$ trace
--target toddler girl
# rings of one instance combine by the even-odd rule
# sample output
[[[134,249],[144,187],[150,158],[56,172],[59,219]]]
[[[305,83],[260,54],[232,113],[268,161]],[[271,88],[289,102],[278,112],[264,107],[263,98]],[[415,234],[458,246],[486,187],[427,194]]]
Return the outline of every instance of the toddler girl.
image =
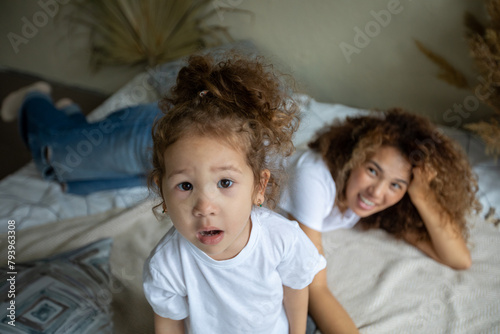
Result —
[[[154,249],[145,264],[144,279],[144,292],[155,313],[156,333],[184,333],[185,329],[193,333],[304,333],[306,329],[308,286],[319,271],[325,267],[326,262],[298,225],[263,207],[264,201],[272,209],[278,196],[280,161],[293,151],[292,136],[298,125],[298,107],[287,95],[282,83],[272,68],[258,60],[247,60],[237,55],[231,55],[226,61],[217,63],[209,56],[192,56],[179,74],[171,95],[160,103],[166,112],[153,126],[153,168],[149,176],[149,184],[162,198],[161,207],[171,218],[173,226]]]

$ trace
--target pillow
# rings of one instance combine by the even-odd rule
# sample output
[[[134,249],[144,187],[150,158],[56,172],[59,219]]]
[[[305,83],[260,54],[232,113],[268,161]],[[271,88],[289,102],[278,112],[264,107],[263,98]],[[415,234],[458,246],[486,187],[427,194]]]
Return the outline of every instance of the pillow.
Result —
[[[0,293],[2,297],[2,302],[0,306],[0,333],[113,333],[111,305],[112,296],[110,289],[111,273],[109,263],[109,256],[113,239],[106,238],[75,250],[63,253],[47,258],[24,263],[9,263],[8,267],[1,268],[0,280]]]
[[[500,162],[493,157],[486,154],[486,147],[484,141],[477,135],[467,131],[444,126],[439,126],[444,133],[458,142],[463,147],[471,165],[478,178],[478,191],[477,196],[483,207],[483,214],[490,217],[493,222],[500,221]]]
[[[295,94],[293,97],[295,101],[299,104],[302,114],[299,128],[293,139],[294,145],[298,148],[303,148],[307,147],[307,143],[316,137],[317,132],[336,120],[343,120],[347,117],[351,117],[371,114],[370,110],[352,107],[340,104],[319,102],[307,95],[301,94]]]

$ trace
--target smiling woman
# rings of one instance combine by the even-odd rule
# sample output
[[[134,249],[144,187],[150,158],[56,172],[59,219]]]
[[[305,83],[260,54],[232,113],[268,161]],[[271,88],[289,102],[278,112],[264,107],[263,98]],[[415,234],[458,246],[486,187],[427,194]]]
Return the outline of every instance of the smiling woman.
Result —
[[[475,196],[477,183],[465,156],[459,146],[443,135],[425,118],[400,110],[390,110],[384,113],[349,118],[325,128],[309,146],[309,150],[299,151],[291,158],[288,166],[289,182],[283,193],[279,206],[290,218],[297,221],[322,254],[322,233],[342,228],[350,228],[358,223],[366,228],[381,228],[394,235],[407,241],[435,260],[456,269],[466,269],[472,264],[466,242],[467,236],[466,215],[481,208]],[[309,311],[322,332],[350,332],[331,316],[331,310],[341,308],[327,287],[326,270],[322,270],[315,278],[310,287]]]
[[[366,162],[352,170],[346,188],[346,205],[355,213],[360,217],[366,217],[392,206],[401,200],[405,193],[410,183],[411,175],[411,164],[403,157],[398,149],[392,146],[383,146]]]

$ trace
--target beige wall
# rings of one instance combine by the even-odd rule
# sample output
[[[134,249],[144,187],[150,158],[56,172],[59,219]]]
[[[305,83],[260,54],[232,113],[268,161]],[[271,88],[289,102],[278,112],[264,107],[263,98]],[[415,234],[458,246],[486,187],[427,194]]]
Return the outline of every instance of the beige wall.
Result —
[[[465,71],[471,83],[476,79],[465,41],[462,20],[466,9],[484,19],[483,1],[471,0],[226,0],[214,0],[212,4],[216,11],[211,23],[231,27],[231,33],[236,39],[249,38],[285,70],[293,74],[302,90],[320,101],[341,103],[362,108],[385,108],[397,106],[428,115],[435,121],[451,126],[459,126],[491,113],[486,107],[479,106],[473,92],[456,89],[436,79],[437,68],[418,52],[413,40],[418,39],[446,58],[455,66]],[[142,69],[110,68],[95,74],[89,72],[83,38],[68,39],[65,31],[51,17],[27,43],[19,45],[19,52],[15,53],[7,37],[8,32],[22,34],[23,16],[32,22],[37,12],[43,10],[37,1],[3,1],[0,7],[0,31],[3,36],[0,64],[36,73],[66,82],[111,93]],[[244,14],[222,12],[222,6],[253,11],[254,21]]]

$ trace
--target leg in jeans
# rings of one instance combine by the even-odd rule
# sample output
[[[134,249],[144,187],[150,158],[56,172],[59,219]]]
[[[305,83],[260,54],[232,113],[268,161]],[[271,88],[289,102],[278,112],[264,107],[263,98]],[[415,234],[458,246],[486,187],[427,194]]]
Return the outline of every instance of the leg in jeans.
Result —
[[[73,107],[61,110],[56,108],[48,95],[38,92],[30,92],[26,96],[19,112],[20,134],[31,152],[37,168],[45,179],[58,181],[66,186],[68,192],[83,194],[101,190],[143,185],[145,175],[150,167],[151,130],[154,119],[161,113],[156,103],[147,104],[130,107],[114,112],[101,121],[89,123],[83,114]]]
[[[313,319],[312,319],[309,314],[307,318],[306,334],[312,334],[316,333],[317,327]]]

